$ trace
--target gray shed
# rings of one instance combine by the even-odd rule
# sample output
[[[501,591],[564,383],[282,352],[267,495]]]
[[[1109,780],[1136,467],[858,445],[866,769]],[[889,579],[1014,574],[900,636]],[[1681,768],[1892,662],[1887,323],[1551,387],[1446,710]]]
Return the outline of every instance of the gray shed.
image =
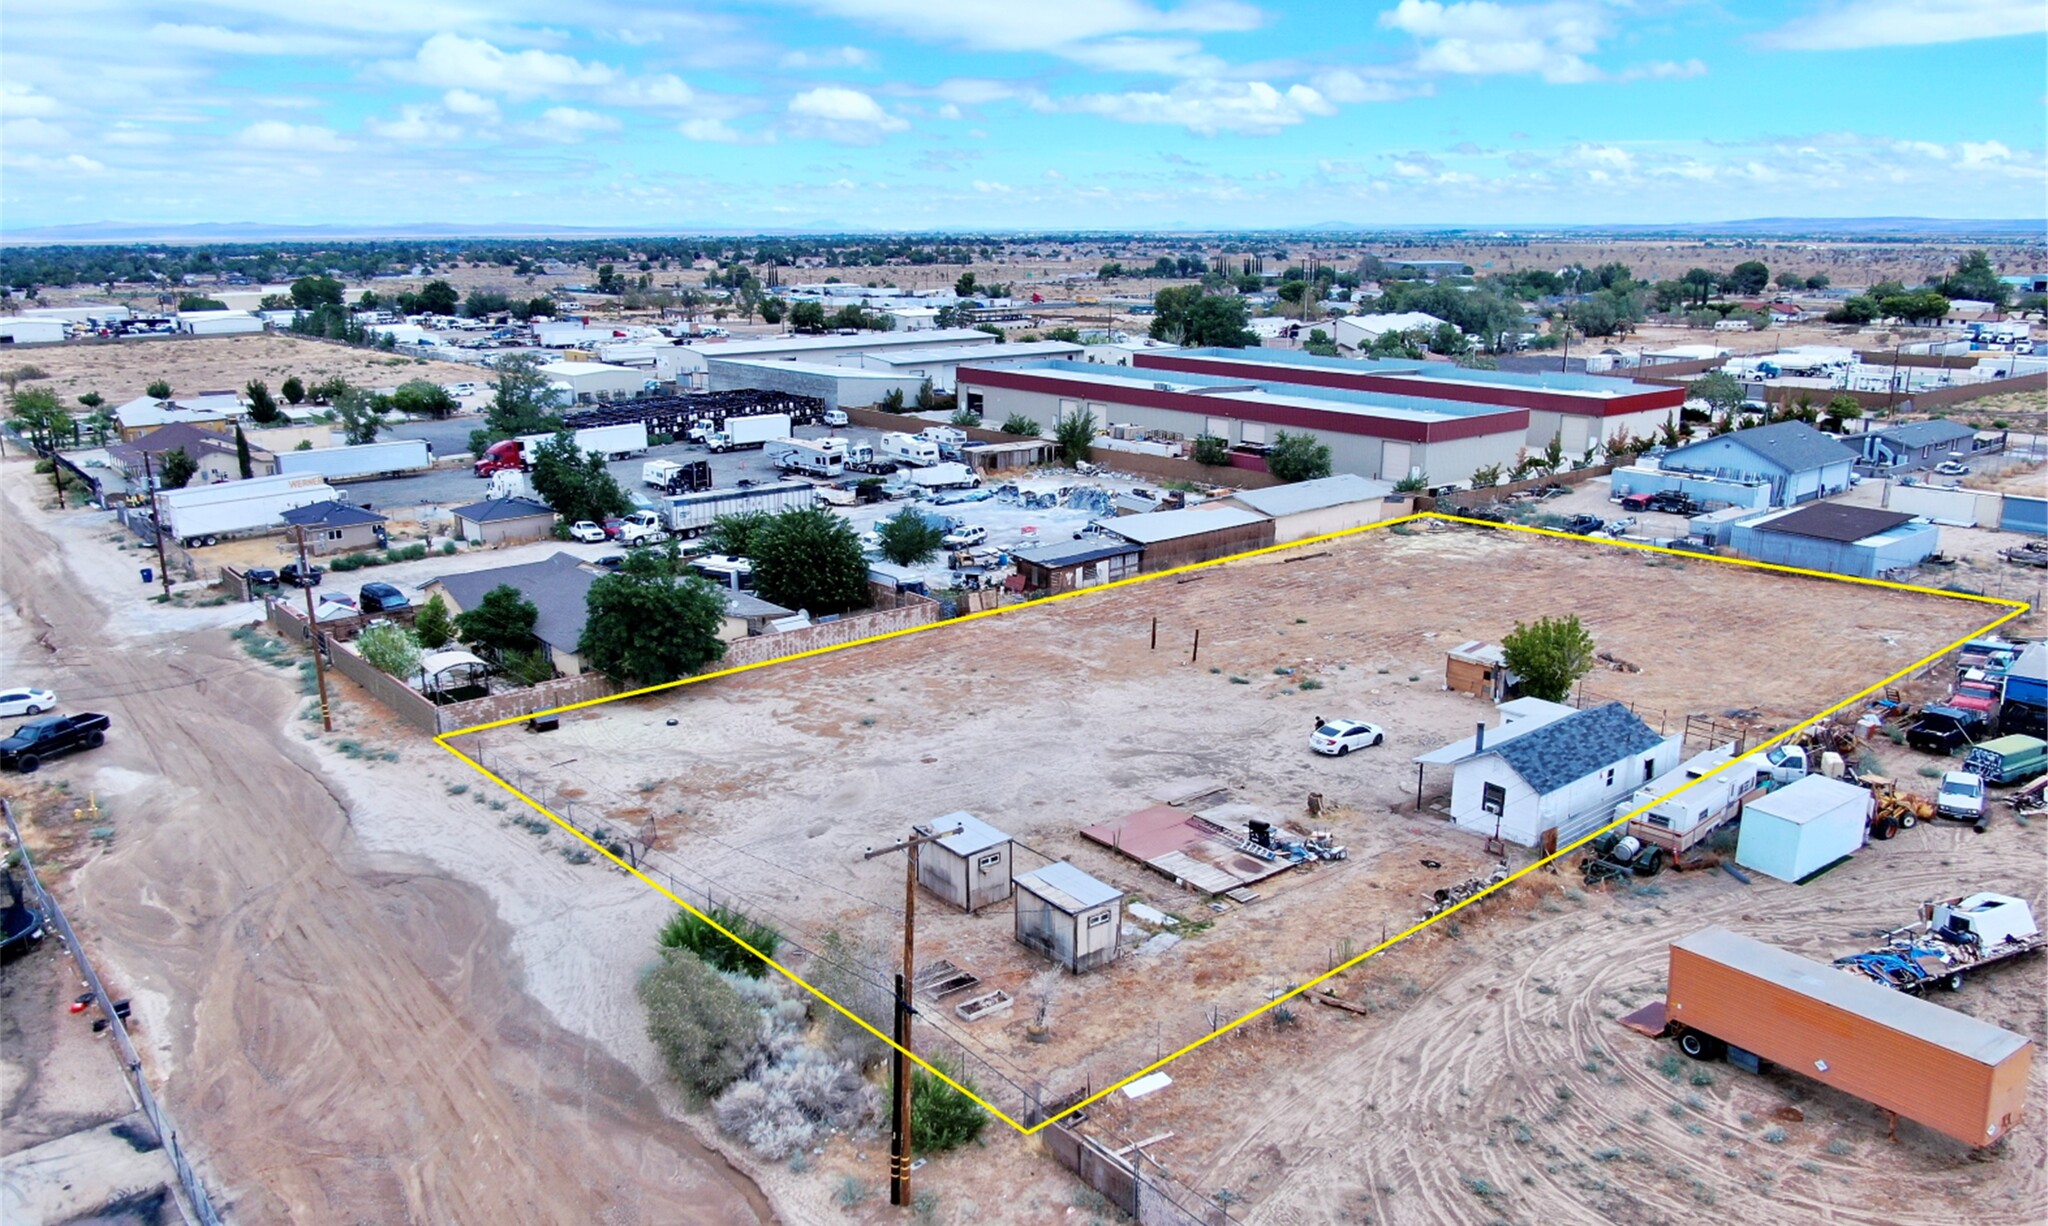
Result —
[[[958,827],[961,832],[920,847],[918,873],[920,885],[948,903],[970,913],[1012,896],[1012,838],[964,811],[946,815],[920,828],[924,832]]]
[[[1098,881],[1067,862],[1057,862],[1015,878],[1015,936],[1018,941],[1044,954],[1078,974],[1106,964],[1118,955],[1122,891]]]

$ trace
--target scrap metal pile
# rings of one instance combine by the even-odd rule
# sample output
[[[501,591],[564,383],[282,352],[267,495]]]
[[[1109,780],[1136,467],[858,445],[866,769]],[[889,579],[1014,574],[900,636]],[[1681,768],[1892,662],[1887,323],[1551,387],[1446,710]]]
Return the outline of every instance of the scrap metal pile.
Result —
[[[1425,920],[1436,916],[1506,880],[1510,871],[1507,863],[1501,862],[1487,878],[1474,877],[1455,885],[1434,890],[1432,902],[1421,918]]]

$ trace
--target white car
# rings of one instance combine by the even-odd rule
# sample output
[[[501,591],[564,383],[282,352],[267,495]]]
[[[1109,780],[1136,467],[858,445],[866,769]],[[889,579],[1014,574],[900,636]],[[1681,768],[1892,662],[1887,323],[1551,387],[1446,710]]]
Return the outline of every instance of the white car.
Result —
[[[1353,750],[1381,745],[1384,741],[1384,730],[1379,726],[1366,722],[1347,720],[1333,720],[1320,724],[1310,737],[1310,749],[1327,756],[1345,756]]]
[[[986,542],[988,535],[987,529],[980,526],[963,526],[942,536],[942,544],[950,548],[962,548],[980,545]]]
[[[590,520],[577,521],[568,531],[574,540],[584,543],[602,543],[608,539],[602,526]]]
[[[449,385],[445,389],[452,395],[458,397],[465,397],[479,394],[484,390],[481,384],[473,382],[461,382]]]
[[[1961,476],[1970,474],[1971,469],[1964,464],[1950,460],[1938,463],[1933,470],[1938,474],[1948,476]]]
[[[1962,771],[1952,771],[1942,774],[1936,800],[1937,812],[1940,816],[1957,820],[1976,822],[1984,816],[1984,779],[1973,773]]]
[[[52,691],[30,688],[18,688],[0,692],[0,716],[27,716],[39,715],[54,708],[57,702],[57,695]]]

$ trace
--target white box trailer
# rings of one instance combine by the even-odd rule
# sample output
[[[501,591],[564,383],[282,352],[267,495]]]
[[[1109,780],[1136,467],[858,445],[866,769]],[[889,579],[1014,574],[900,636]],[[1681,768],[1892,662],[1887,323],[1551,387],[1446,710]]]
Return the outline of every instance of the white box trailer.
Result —
[[[339,492],[318,474],[288,474],[159,492],[156,497],[159,517],[167,536],[181,542],[283,529],[282,513],[298,507],[339,500]]]
[[[672,496],[662,501],[662,508],[671,531],[683,536],[694,536],[709,528],[720,516],[747,513],[777,514],[783,511],[812,508],[817,502],[816,486],[800,482],[787,482],[741,489],[722,489]]]
[[[825,478],[838,478],[844,474],[844,449],[824,446],[819,442],[789,438],[770,441],[764,448],[764,457],[782,472]]]
[[[971,488],[980,485],[980,479],[964,464],[948,462],[924,467],[915,467],[904,473],[908,481],[926,489]]]
[[[344,481],[422,471],[432,467],[434,460],[430,444],[418,439],[403,439],[357,445],[282,452],[276,456],[279,474],[314,474],[332,481]]]
[[[763,447],[771,441],[790,437],[793,430],[793,421],[787,413],[727,417],[720,430],[706,434],[703,441],[712,452]]]
[[[597,452],[612,460],[624,459],[647,450],[649,442],[645,421],[588,427],[573,431],[574,442],[580,454]],[[521,436],[522,448],[529,464],[537,449],[553,438],[548,434]]]

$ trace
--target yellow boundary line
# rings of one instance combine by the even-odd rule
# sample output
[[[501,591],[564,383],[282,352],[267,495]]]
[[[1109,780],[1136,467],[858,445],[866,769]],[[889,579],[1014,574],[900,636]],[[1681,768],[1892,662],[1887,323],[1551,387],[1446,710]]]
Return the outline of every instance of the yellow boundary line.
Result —
[[[980,611],[945,621],[880,634],[840,644],[456,730],[435,736],[436,743],[662,896],[689,912],[892,1048],[901,1049],[884,1033],[627,862],[450,743],[453,738],[525,722],[535,715],[554,715],[646,695],[975,620],[1017,612],[1236,561],[1303,548],[1419,520],[1434,519],[1774,572],[1985,604],[2008,609],[2005,614],[1756,745],[1751,753],[1768,749],[1941,658],[1958,647],[2024,614],[2031,606],[2026,602],[1830,573],[1513,524],[1502,524],[1438,512],[1420,512],[1368,525],[1068,592],[1030,602]],[[1079,1110],[1300,996],[1533,872],[1555,862],[1599,836],[1734,765],[1732,760],[1612,821],[1449,908],[1410,927],[1107,1086],[1069,1108]],[[1055,1122],[1055,1117],[1027,1127],[913,1052],[908,1057],[1026,1137]]]

